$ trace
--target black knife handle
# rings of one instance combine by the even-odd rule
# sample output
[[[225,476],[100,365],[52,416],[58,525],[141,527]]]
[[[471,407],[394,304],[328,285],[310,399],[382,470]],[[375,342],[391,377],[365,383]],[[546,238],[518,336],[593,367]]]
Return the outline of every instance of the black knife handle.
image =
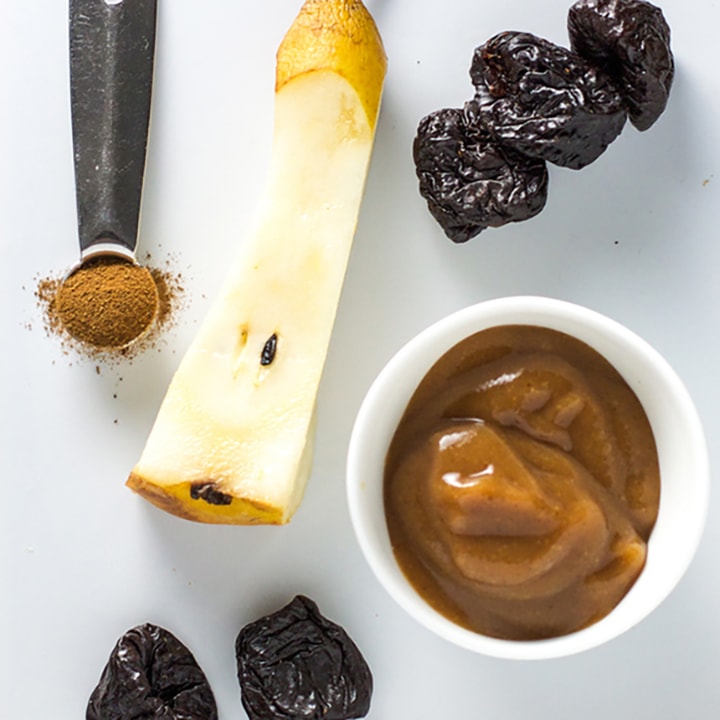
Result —
[[[78,224],[81,253],[97,243],[115,243],[133,252],[136,246],[149,124],[155,45],[157,0],[69,0],[71,104]]]

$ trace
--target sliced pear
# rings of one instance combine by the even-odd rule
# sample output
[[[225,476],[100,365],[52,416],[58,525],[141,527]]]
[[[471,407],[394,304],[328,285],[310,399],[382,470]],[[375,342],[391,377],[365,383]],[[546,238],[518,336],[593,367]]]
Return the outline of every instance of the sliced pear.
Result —
[[[269,182],[254,229],[246,240],[225,284],[174,375],[140,459],[127,480],[127,485],[163,510],[194,521],[236,524],[287,523],[300,503],[312,464],[315,403],[359,212],[371,154],[386,65],[382,42],[371,15],[358,0],[307,0],[280,46],[277,55],[274,132]]]

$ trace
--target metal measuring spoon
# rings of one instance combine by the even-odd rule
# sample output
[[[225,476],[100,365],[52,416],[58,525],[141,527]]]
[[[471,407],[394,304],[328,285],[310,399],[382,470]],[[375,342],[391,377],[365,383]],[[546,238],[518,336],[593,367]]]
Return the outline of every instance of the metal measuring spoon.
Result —
[[[149,271],[139,266],[135,257],[149,123],[155,46],[157,0],[69,0],[71,105],[80,259],[67,276],[63,285],[78,271],[90,267],[88,261],[107,257],[124,259],[147,275],[147,280],[153,281]],[[155,310],[145,329],[150,329],[157,315],[159,300],[153,280]],[[137,338],[126,338],[123,345]]]

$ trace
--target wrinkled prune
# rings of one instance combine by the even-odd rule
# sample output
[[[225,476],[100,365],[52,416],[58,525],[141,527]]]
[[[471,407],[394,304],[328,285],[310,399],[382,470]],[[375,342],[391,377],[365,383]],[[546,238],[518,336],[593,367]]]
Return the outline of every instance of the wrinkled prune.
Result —
[[[642,132],[652,126],[665,109],[674,75],[674,62],[670,44],[670,30],[661,9],[643,0],[579,0],[570,8],[568,16],[568,30],[572,49],[591,62],[603,68],[613,78],[624,97],[631,123]]]
[[[421,194],[426,200],[430,211],[449,238],[455,242],[464,242],[488,227],[498,227],[510,222],[525,220],[539,213],[544,207],[547,197],[548,175],[544,160],[527,157],[499,144],[477,120],[477,107],[469,102],[464,109],[444,109],[431,113],[420,121],[413,147],[413,153]]]
[[[86,712],[86,720],[217,720],[217,710],[214,696],[206,678],[189,649],[167,630],[150,623],[131,629],[119,639],[102,673],[99,683],[91,695]]]
[[[502,143],[530,156],[541,158],[558,165],[579,169],[594,161],[621,132],[627,117],[622,98],[608,75],[575,53],[529,33],[503,31],[475,50],[470,72],[484,123]]]
[[[369,668],[358,648],[342,628],[321,615],[317,605],[309,598],[298,595],[285,607],[244,627],[238,635],[235,648],[242,703],[251,720],[346,720],[364,717],[369,710],[373,684]]]

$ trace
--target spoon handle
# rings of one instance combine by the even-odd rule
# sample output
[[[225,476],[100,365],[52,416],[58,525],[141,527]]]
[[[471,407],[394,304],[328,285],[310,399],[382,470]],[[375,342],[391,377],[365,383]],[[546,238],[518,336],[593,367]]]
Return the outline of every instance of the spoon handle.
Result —
[[[132,255],[136,247],[149,122],[155,45],[157,0],[69,0],[71,106],[79,238],[82,257],[93,245],[115,245]]]

